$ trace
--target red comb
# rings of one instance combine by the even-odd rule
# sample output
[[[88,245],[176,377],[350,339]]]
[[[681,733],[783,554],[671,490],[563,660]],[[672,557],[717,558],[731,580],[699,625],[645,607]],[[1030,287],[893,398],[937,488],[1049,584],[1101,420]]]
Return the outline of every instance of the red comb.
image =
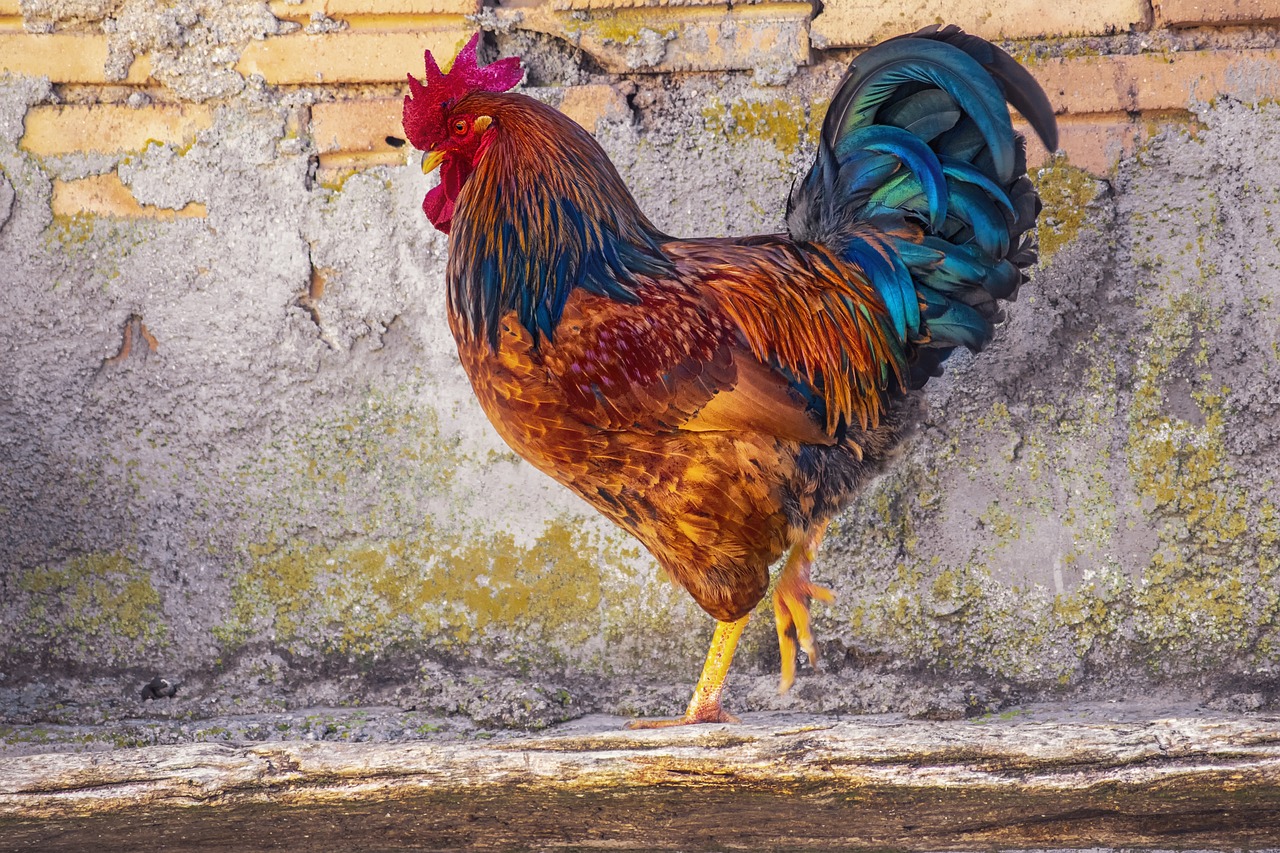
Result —
[[[480,33],[476,32],[457,55],[448,73],[442,73],[429,49],[425,54],[426,78],[420,83],[412,74],[408,76],[410,94],[404,100],[403,125],[407,138],[417,149],[428,150],[443,138],[447,132],[443,120],[445,111],[464,96],[476,91],[505,92],[519,83],[523,77],[520,59],[516,57],[505,58],[483,67],[477,66],[476,51]]]

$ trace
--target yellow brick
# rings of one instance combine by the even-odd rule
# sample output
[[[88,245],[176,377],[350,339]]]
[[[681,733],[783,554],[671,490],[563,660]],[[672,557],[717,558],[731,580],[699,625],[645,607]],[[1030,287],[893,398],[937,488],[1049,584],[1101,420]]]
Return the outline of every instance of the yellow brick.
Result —
[[[813,22],[813,40],[816,47],[862,46],[871,44],[939,22],[955,24],[974,34],[990,39],[1035,37],[1046,35],[1080,35],[1125,32],[1133,25],[1145,22],[1147,11],[1146,0],[1092,0],[1085,2],[1030,0],[900,0],[891,4],[880,0],[826,0],[822,12]]]
[[[189,203],[180,210],[175,210],[139,204],[131,192],[121,181],[117,174],[113,172],[108,174],[70,181],[55,180],[53,184],[52,211],[55,216],[71,216],[82,214],[116,217],[139,217],[163,220],[178,218],[197,218],[206,216],[207,212],[204,204],[196,202]]]
[[[1112,172],[1121,157],[1130,153],[1148,136],[1149,128],[1146,123],[1132,121],[1125,114],[1117,115],[1062,118],[1059,123],[1059,150],[1065,154],[1071,164],[1099,176],[1105,176]],[[1015,120],[1015,127],[1028,138],[1027,155],[1029,167],[1036,168],[1045,164],[1051,156],[1026,124]]]
[[[311,133],[320,154],[339,152],[369,152],[383,149],[394,150],[384,140],[389,135],[404,137],[401,122],[403,98],[379,98],[360,101],[343,101],[316,104],[311,111]]]
[[[1162,0],[1156,6],[1158,22],[1168,26],[1231,25],[1276,21],[1280,19],[1280,0]]]
[[[482,6],[480,0],[305,0],[299,3],[290,3],[285,0],[271,0],[268,7],[276,17],[306,24],[315,12],[338,20],[387,18],[388,22],[398,18],[445,14],[458,15],[477,14]],[[383,26],[388,30],[394,26]]]
[[[284,0],[270,0],[268,7],[272,14],[279,19],[292,20],[303,23],[307,23],[313,13],[325,14],[326,3],[322,0],[302,0],[302,2],[291,3]]]
[[[382,98],[362,101],[345,101],[317,104],[311,110],[311,131],[320,159],[322,169],[361,168],[376,165],[392,165],[404,162],[405,156],[402,150],[388,145],[385,139],[389,136],[403,138],[404,134],[401,119],[403,102],[402,98]]]
[[[807,3],[778,2],[757,4],[637,8],[600,12],[558,12],[547,6],[535,6],[513,10],[499,10],[499,18],[509,20],[515,27],[543,32],[577,45],[613,73],[641,72],[703,71],[793,67],[809,63],[808,25],[812,7]]]
[[[438,14],[474,14],[480,11],[481,5],[480,0],[327,0],[326,5],[330,16],[337,18],[358,15],[415,15]]]
[[[593,84],[567,88],[557,106],[560,111],[589,131],[594,132],[599,121],[603,119],[618,120],[629,118],[630,112],[625,96],[613,86],[605,84]]]
[[[405,162],[405,149],[391,146],[386,141],[388,136],[404,139],[402,123],[403,98],[379,98],[321,103],[312,107],[310,132],[319,155],[321,169],[331,174],[378,165],[395,165]],[[556,107],[589,130],[594,130],[598,121],[605,118],[616,120],[629,116],[625,97],[615,87],[605,84],[593,84],[565,88]]]
[[[557,11],[668,7],[680,7],[710,5],[724,5],[724,0],[551,0],[551,7]]]
[[[33,34],[0,32],[0,71],[32,76],[45,76],[55,83],[108,83],[104,72],[108,53],[108,45],[106,36],[58,33],[52,34]],[[133,61],[126,81],[117,81],[136,85],[145,82],[150,75],[149,62],[143,57]]]
[[[24,149],[43,156],[61,155],[78,152],[117,153],[142,150],[151,140],[182,145],[194,140],[197,133],[212,124],[212,109],[202,105],[129,107],[120,105],[69,105],[65,106],[37,106],[29,110],[25,119],[25,132],[20,142]]]
[[[423,51],[430,49],[436,57],[454,56],[473,32],[462,17],[438,16],[436,28],[414,32],[343,32],[319,35],[298,33],[251,42],[243,52],[236,70],[245,75],[260,74],[270,84],[359,83],[371,82],[404,82],[409,72],[421,77],[423,73]]]
[[[1208,102],[1219,94],[1228,93],[1251,102],[1280,97],[1280,51],[1239,51],[1198,51],[1155,55],[1079,57],[1044,61],[1030,68],[1058,110],[1076,114],[1186,109],[1195,101]]]
[[[0,32],[23,33],[23,20],[18,0],[0,0]]]
[[[394,166],[403,165],[406,161],[404,152],[393,149],[383,151],[369,152],[339,152],[319,155],[320,176],[331,176],[340,173],[349,173],[379,166]],[[323,184],[329,178],[321,177],[318,181]]]

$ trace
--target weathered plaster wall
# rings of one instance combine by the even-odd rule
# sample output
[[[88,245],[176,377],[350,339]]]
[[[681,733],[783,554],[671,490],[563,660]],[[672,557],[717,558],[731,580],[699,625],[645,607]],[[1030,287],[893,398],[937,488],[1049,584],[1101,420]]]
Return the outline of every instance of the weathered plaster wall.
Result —
[[[812,25],[808,4],[609,9],[607,4],[476,7],[420,2],[381,17],[361,3],[48,2],[0,6],[0,180],[0,651],[0,715],[11,721],[91,722],[145,713],[185,717],[322,704],[380,704],[501,724],[535,725],[587,711],[672,712],[682,706],[704,650],[710,622],[633,544],[506,450],[473,403],[443,320],[444,239],[425,223],[417,154],[393,146],[402,74],[417,71],[423,46],[448,54],[480,20],[492,51],[526,56],[530,88],[592,128],[653,220],[675,234],[742,234],[780,227],[782,197],[807,158],[829,94],[859,38],[835,2]],[[950,717],[1037,696],[1133,697],[1151,689],[1247,709],[1273,702],[1280,586],[1277,581],[1277,296],[1280,111],[1275,29],[1234,20],[1228,28],[1097,3],[1093,23],[990,32],[1027,60],[1061,108],[1066,159],[1033,154],[1044,199],[1043,263],[995,345],[930,387],[930,418],[899,464],[838,521],[816,573],[839,597],[815,612],[827,666],[778,698],[771,615],[751,626],[731,688],[733,708],[890,709]],[[156,672],[184,682],[177,699],[143,705],[137,691]]]

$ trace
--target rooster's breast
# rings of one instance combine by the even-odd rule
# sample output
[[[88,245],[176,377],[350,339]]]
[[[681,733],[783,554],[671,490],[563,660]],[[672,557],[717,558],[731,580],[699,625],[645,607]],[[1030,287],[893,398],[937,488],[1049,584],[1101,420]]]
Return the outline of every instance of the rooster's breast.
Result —
[[[607,518],[639,539],[675,580],[685,587],[705,610],[720,620],[737,619],[755,606],[767,588],[769,567],[798,535],[788,519],[786,483],[794,476],[794,446],[762,436],[678,430],[636,431],[603,428],[583,421],[536,351],[532,336],[512,314],[504,319],[496,349],[470,338],[453,322],[460,358],[480,405],[500,436],[513,450],[544,473],[573,490]]]

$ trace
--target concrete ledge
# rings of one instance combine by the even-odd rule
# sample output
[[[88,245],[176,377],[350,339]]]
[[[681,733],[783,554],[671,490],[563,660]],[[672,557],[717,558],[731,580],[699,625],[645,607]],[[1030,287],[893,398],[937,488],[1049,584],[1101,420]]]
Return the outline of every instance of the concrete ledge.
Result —
[[[1054,719],[1050,715],[936,723],[878,716],[845,721],[782,715],[753,715],[743,724],[626,733],[616,718],[591,717],[541,736],[412,744],[276,743],[238,746],[199,744],[100,753],[18,756],[0,766],[0,849],[111,849],[145,829],[148,847],[189,849],[260,849],[304,835],[309,849],[331,849],[343,837],[378,838],[380,850],[404,847],[522,849],[548,844],[593,847],[696,850],[755,845],[813,850],[869,846],[929,849],[1002,845],[1094,845],[1259,846],[1280,842],[1280,717],[1193,717],[1100,722]]]

